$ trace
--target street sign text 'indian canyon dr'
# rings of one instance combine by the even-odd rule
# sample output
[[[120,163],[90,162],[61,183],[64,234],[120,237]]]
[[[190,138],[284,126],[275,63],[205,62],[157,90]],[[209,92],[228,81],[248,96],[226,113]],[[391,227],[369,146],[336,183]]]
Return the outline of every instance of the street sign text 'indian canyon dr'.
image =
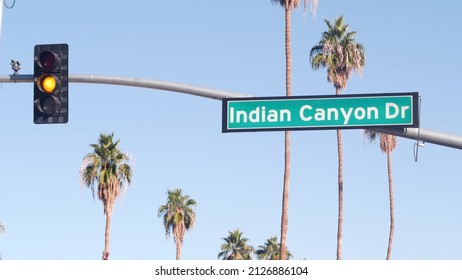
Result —
[[[409,93],[369,94],[309,96],[234,98],[223,98],[223,132],[245,131],[298,130],[335,129],[350,129],[384,127],[419,127],[419,121],[419,97],[417,92]]]

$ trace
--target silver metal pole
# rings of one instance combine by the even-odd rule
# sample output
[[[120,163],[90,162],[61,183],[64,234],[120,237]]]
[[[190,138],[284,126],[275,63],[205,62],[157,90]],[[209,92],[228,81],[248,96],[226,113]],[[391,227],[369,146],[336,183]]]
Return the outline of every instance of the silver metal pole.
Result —
[[[173,82],[154,80],[139,78],[108,76],[86,75],[69,75],[69,82],[82,83],[87,83],[106,84],[139,87],[147,88],[170,91],[179,92],[193,95],[203,97],[220,100],[224,98],[241,97],[251,97],[245,95],[221,90],[208,88]]]
[[[219,100],[226,98],[233,98],[252,97],[247,95],[220,90],[173,82],[162,81],[138,78],[110,76],[90,75],[69,75],[69,82],[80,83],[85,83],[104,84],[130,86],[185,93],[197,96]],[[421,128],[409,128],[401,129],[383,128],[381,129],[374,129],[375,131],[394,135],[401,137],[407,138],[458,149],[462,149],[462,136],[439,132]],[[33,82],[33,75],[4,75],[0,77],[0,83],[22,83]]]
[[[190,85],[181,83],[155,80],[140,78],[113,76],[91,75],[69,75],[69,82],[80,83],[84,83],[105,84],[138,87],[162,90],[168,91],[179,92],[202,97],[220,100],[224,98],[245,97],[251,97],[247,95],[209,88]],[[0,76],[0,83],[22,83],[33,82],[33,75],[9,75],[5,76]]]
[[[403,129],[372,129],[375,131],[383,133],[391,134],[397,136],[421,141],[425,142],[444,146],[458,149],[462,149],[462,136],[434,131],[426,129],[418,128],[405,128]]]
[[[4,75],[0,76],[0,83],[22,83],[33,82],[33,75]]]

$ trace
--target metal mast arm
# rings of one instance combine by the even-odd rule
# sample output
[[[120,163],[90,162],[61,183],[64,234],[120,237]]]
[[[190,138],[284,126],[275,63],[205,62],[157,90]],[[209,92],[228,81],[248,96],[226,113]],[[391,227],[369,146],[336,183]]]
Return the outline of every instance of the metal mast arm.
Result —
[[[69,75],[69,82],[78,83],[84,83],[105,84],[138,87],[185,93],[188,94],[202,97],[220,100],[224,98],[243,97],[249,97],[251,96],[226,91],[190,85],[181,83],[138,78],[114,76],[90,75]],[[22,83],[33,82],[33,75],[9,75],[5,76],[0,76],[0,83]]]
[[[250,97],[252,96],[237,93],[179,83],[139,78],[111,76],[91,75],[69,75],[69,82],[78,83],[85,83],[104,84],[130,86],[177,92],[213,99],[220,100],[224,98]],[[444,146],[458,149],[462,149],[462,136],[445,133],[419,128],[394,129],[390,128],[388,129],[385,128],[381,129],[373,129],[376,131],[410,139],[418,140]],[[0,77],[0,83],[24,83],[33,82],[33,75],[4,75]]]
[[[462,136],[434,131],[426,129],[418,128],[414,128],[394,129],[390,128],[388,129],[372,129],[375,131],[415,140],[417,140],[430,143],[444,146],[458,149],[462,149]]]

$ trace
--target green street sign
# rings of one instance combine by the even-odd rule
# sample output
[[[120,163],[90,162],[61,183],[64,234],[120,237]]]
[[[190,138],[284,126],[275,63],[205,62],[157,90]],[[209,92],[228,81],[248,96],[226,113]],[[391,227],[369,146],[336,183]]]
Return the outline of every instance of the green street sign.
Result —
[[[288,130],[345,129],[392,127],[419,127],[418,109],[418,92],[410,93],[370,94],[345,95],[272,97],[242,98],[223,98],[223,123],[222,132]]]

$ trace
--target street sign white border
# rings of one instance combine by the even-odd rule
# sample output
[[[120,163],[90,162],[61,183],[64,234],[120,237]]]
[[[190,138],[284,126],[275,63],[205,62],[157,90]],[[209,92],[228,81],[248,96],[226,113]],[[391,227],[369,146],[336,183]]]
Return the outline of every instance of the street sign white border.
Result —
[[[248,131],[252,132],[259,131],[275,131],[298,130],[318,130],[341,129],[355,129],[390,128],[400,128],[419,127],[419,96],[418,92],[405,92],[401,93],[383,93],[361,94],[328,95],[298,96],[273,96],[271,97],[227,98],[222,99],[222,132],[243,132]],[[229,128],[228,113],[229,103],[235,101],[245,102],[264,101],[287,101],[288,99],[295,100],[309,100],[336,99],[349,99],[354,98],[373,98],[396,97],[411,97],[411,110],[412,114],[410,123],[397,125],[393,124],[354,125],[356,124],[342,126],[336,125],[310,126],[295,126],[273,127],[260,127],[238,128]]]

